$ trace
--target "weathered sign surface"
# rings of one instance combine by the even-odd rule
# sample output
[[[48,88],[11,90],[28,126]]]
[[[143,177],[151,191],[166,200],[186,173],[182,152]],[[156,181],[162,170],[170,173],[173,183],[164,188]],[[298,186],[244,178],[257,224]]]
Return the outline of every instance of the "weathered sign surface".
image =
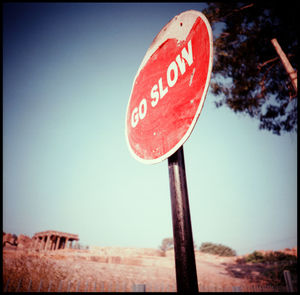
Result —
[[[212,31],[207,19],[200,11],[189,10],[173,18],[160,32],[152,42],[139,68],[134,80],[126,114],[126,137],[129,148],[134,158],[144,163],[153,164],[164,160],[177,151],[190,135],[201,112],[209,84],[212,67],[213,50],[212,41]]]

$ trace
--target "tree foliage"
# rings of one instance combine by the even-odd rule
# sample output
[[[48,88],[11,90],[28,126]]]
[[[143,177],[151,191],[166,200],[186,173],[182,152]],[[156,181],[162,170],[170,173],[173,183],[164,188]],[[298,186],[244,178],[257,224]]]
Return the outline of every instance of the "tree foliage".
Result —
[[[288,262],[286,263],[293,262],[297,262],[297,257],[294,255],[287,254],[283,252],[277,251],[264,254],[258,251],[255,251],[245,257],[245,262],[259,263],[263,263]]]
[[[297,23],[296,19],[297,9],[290,3],[286,5],[278,2],[257,2],[247,4],[234,2],[210,3],[203,12],[209,20],[214,32],[214,58],[211,89],[217,99],[215,103],[217,107],[225,105],[235,112],[243,113],[259,120],[259,128],[268,130],[280,135],[282,131],[287,132],[297,131],[297,96],[289,77],[271,41],[275,37],[288,58],[294,69],[296,69],[296,53],[298,45]],[[223,28],[219,35],[219,28]]]
[[[230,247],[220,244],[216,244],[209,242],[205,242],[201,244],[200,249],[199,247],[200,252],[214,254],[214,255],[225,256],[229,257],[232,256],[236,256],[236,251],[232,250]]]
[[[298,274],[297,267],[297,256],[288,254],[278,251],[267,253],[264,254],[258,251],[254,251],[254,252],[242,258],[237,259],[237,263],[244,264],[244,263],[261,264],[265,264],[265,270],[260,274],[261,279],[273,285],[285,286],[286,285],[283,272],[285,270],[289,270],[293,279],[294,277],[297,281]]]
[[[162,252],[165,253],[167,250],[172,249],[173,249],[174,245],[173,238],[166,238],[162,240],[162,243],[160,247],[159,247]]]

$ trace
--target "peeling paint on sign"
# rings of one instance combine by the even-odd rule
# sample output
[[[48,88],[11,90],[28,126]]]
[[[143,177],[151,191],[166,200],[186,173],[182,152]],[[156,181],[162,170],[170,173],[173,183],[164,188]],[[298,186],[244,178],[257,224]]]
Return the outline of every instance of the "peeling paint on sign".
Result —
[[[191,133],[202,109],[209,84],[212,67],[212,33],[211,28],[206,18],[201,12],[191,10],[182,13],[171,20],[160,32],[153,41],[144,58],[134,80],[126,115],[126,137],[129,149],[134,157],[141,162],[151,164],[160,162],[172,155],[187,139]]]

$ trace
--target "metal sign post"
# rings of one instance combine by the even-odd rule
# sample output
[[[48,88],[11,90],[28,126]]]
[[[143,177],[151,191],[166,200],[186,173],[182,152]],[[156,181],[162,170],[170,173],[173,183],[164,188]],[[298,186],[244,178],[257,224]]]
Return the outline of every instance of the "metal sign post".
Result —
[[[177,291],[186,293],[198,292],[197,276],[186,180],[183,150],[182,146],[190,135],[197,121],[203,107],[210,81],[213,59],[213,39],[211,27],[207,19],[201,12],[194,10],[188,10],[177,15],[162,28],[149,47],[143,59],[134,79],[126,113],[125,124],[125,135],[129,150],[134,158],[144,164],[155,164],[168,159],[172,212],[173,230],[177,286]]]
[[[175,259],[176,270],[177,292],[198,292],[197,274],[196,269],[194,249],[190,216],[189,204],[185,169],[183,149],[182,145],[173,155],[168,158],[168,164],[170,185],[171,201],[172,210],[173,232],[174,241]]]

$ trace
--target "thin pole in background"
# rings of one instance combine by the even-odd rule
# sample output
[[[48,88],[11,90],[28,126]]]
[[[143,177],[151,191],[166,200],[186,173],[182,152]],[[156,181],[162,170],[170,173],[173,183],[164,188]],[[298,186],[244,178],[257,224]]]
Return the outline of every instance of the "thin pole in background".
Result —
[[[276,38],[273,38],[271,41],[281,60],[283,65],[285,68],[290,77],[291,81],[296,93],[297,93],[297,71],[295,70],[294,69],[290,63],[286,55],[281,48]]]

